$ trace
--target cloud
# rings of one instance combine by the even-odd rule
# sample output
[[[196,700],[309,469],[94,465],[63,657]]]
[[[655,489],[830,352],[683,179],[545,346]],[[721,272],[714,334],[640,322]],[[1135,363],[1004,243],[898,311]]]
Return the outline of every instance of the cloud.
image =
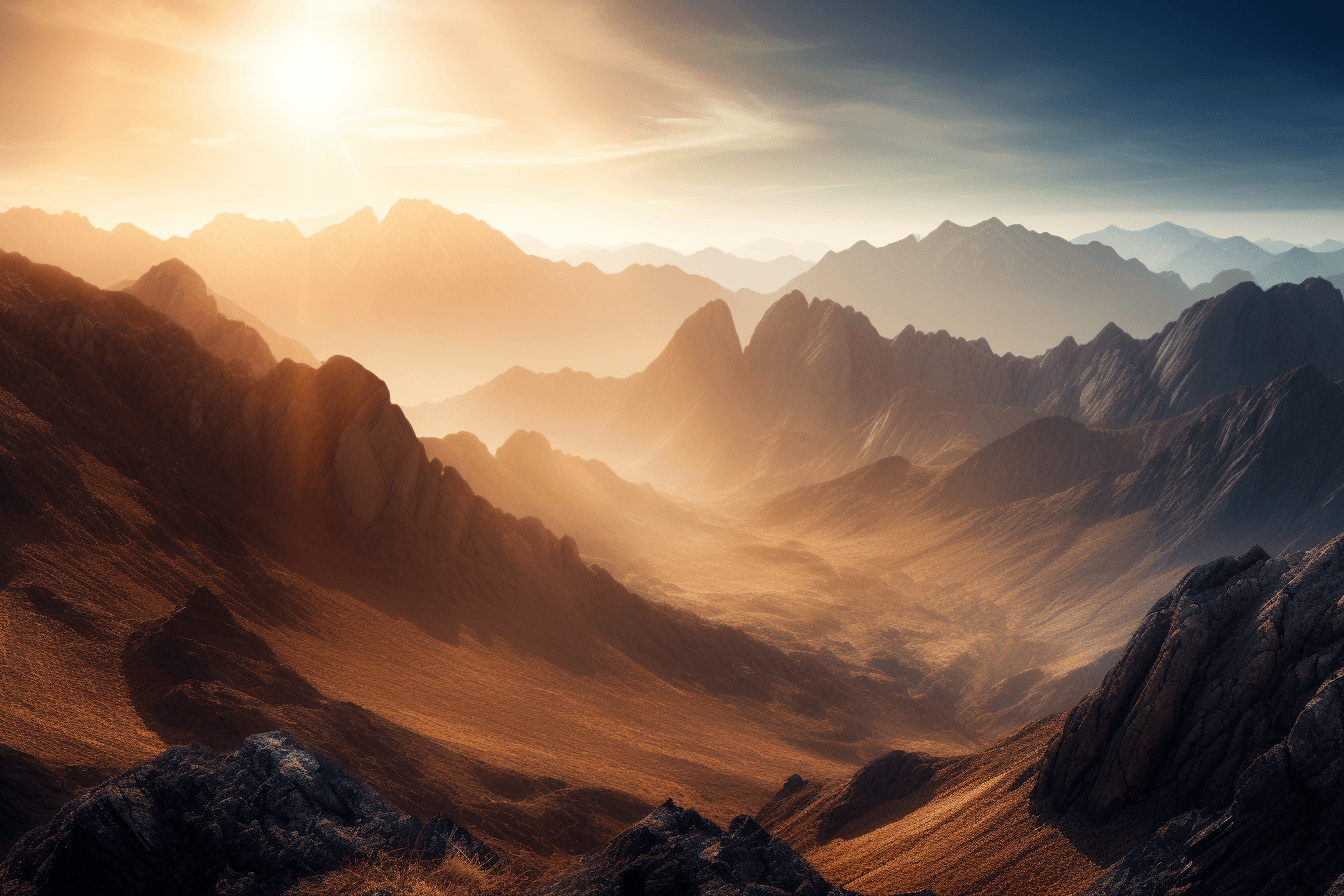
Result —
[[[343,118],[340,123],[342,132],[378,140],[436,140],[478,134],[506,124],[503,120],[482,118],[463,113],[423,111],[396,107],[386,107]]]
[[[164,144],[171,143],[174,137],[173,133],[169,131],[152,127],[132,127],[129,132],[140,141],[157,144]]]
[[[525,148],[477,151],[408,153],[379,160],[381,164],[407,166],[516,167],[534,166],[538,167],[578,165],[660,154],[697,153],[707,150],[760,149],[790,144],[799,137],[799,128],[766,112],[755,112],[736,106],[715,104],[706,109],[701,117],[650,118],[645,121],[644,136],[622,141],[576,142],[561,141],[547,146],[530,142]]]
[[[243,135],[235,132],[219,136],[199,138],[191,138],[190,143],[194,146],[206,148],[225,149],[235,148],[243,139]]]

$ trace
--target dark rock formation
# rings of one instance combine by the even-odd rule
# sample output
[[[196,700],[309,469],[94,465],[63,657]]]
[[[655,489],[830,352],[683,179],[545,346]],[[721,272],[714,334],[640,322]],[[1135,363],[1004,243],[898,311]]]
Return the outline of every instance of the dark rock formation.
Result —
[[[1344,874],[1344,760],[1340,755],[1344,657],[1344,535],[1312,551],[1271,558],[1258,548],[1193,570],[1153,608],[1102,685],[1074,709],[1046,751],[1032,794],[1033,809],[1047,816],[1075,809],[1102,823],[1121,816],[1166,825],[1093,885],[1095,893],[1323,893]]]
[[[694,896],[709,894],[766,896],[777,892],[805,896],[846,896],[850,892],[830,884],[783,841],[773,837],[748,816],[734,818],[727,833],[692,810],[682,809],[669,800],[643,820],[620,835],[604,849],[580,860],[559,878],[538,888],[535,896],[612,896],[637,893],[646,896]]]
[[[493,864],[493,853],[466,831],[441,817],[426,825],[388,806],[378,795],[325,758],[307,752],[284,734],[274,732],[250,737],[238,751],[220,756],[198,746],[176,747],[83,794],[64,806],[49,823],[24,835],[0,867],[5,893],[39,896],[67,894],[212,894],[225,892],[245,896],[279,893],[301,878],[330,871],[350,857],[408,850],[424,859],[442,858],[450,849],[480,864]]]

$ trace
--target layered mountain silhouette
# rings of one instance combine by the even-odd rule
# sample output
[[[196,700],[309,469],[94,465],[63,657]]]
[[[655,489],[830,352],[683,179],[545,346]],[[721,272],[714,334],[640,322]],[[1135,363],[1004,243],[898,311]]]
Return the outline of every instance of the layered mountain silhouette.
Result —
[[[947,221],[920,240],[912,236],[880,248],[864,242],[827,256],[780,291],[802,290],[805,294],[863,308],[880,331],[896,332],[910,323],[921,329],[939,329],[985,338],[998,350],[1030,355],[1043,350],[1066,334],[1094,334],[1109,321],[1143,337],[1159,329],[1193,298],[1185,283],[1171,274],[1155,274],[1138,262],[1121,258],[1109,246],[1073,245],[1063,238],[990,219],[968,228]]]
[[[687,255],[668,248],[649,243],[640,243],[617,250],[592,249],[563,256],[572,264],[592,263],[607,273],[618,273],[633,264],[658,266],[673,265],[688,273],[709,278],[731,290],[749,289],[762,293],[772,292],[812,266],[812,262],[792,255],[784,255],[766,260],[742,257],[711,247]]]
[[[628,379],[599,379],[579,373],[536,374],[518,369],[452,400],[413,408],[410,415],[422,432],[462,428],[496,440],[518,429],[545,431],[556,443],[660,476],[716,485],[759,481],[761,488],[830,478],[896,452],[917,463],[950,463],[1036,417],[1062,415],[1092,426],[1122,428],[1179,415],[1240,386],[1261,383],[1308,363],[1331,379],[1344,378],[1344,301],[1329,281],[1315,279],[1263,289],[1251,282],[1237,284],[1216,297],[1195,303],[1151,337],[1139,341],[1112,323],[1081,346],[1071,336],[1034,359],[995,353],[986,341],[921,332],[909,325],[893,339],[883,338],[863,313],[794,292],[772,305],[742,351],[725,303],[710,304],[688,320],[650,368]]]
[[[740,806],[759,796],[783,766],[841,769],[893,737],[928,744],[967,744],[969,735],[942,710],[910,697],[893,682],[785,652],[743,634],[635,596],[535,520],[513,518],[473,493],[456,471],[430,459],[378,377],[339,355],[316,369],[284,360],[261,376],[203,350],[191,333],[127,292],[103,292],[62,271],[9,253],[0,257],[0,527],[7,620],[3,726],[16,762],[5,767],[5,790],[34,824],[53,800],[29,787],[34,769],[67,769],[71,787],[89,778],[76,768],[121,770],[180,742],[234,749],[249,735],[283,726],[304,746],[321,748],[408,811],[425,817],[447,808],[501,847],[554,855],[584,851],[646,811],[652,797],[676,796],[697,777],[712,806]],[[159,273],[143,284],[172,304],[196,281]],[[725,725],[756,744],[744,763],[723,732]],[[656,700],[657,713],[631,716],[632,701]]]
[[[1313,247],[1273,240],[1261,240],[1254,243],[1239,236],[1221,239],[1167,221],[1144,230],[1130,231],[1113,226],[1077,237],[1072,242],[1081,246],[1097,241],[1114,248],[1122,257],[1138,259],[1152,271],[1174,271],[1190,284],[1204,283],[1231,269],[1248,271],[1260,284],[1269,285],[1331,275],[1344,269],[1344,245],[1335,240],[1327,240]],[[1197,287],[1191,292],[1204,292]]]
[[[876,892],[930,887],[940,894],[1010,892],[1323,894],[1339,887],[1344,868],[1340,861],[1338,718],[1340,553],[1344,543],[1337,538],[1311,551],[1271,557],[1258,548],[1196,568],[1150,610],[1103,682],[1071,711],[1029,726],[982,753],[948,758],[898,751],[880,758],[851,778],[823,782],[792,778],[758,816],[762,824],[794,845],[828,879],[848,888]]]
[[[896,456],[832,481],[782,494],[767,505],[764,517],[784,535],[805,539],[843,533],[851,555],[869,554],[873,570],[899,571],[931,583],[956,581],[966,594],[999,607],[995,614],[972,602],[963,620],[932,639],[923,667],[931,685],[940,675],[977,725],[1012,727],[1062,707],[1095,683],[1099,661],[1139,619],[1143,589],[1160,586],[1193,560],[1259,543],[1277,551],[1307,549],[1344,530],[1338,499],[1344,487],[1344,454],[1335,448],[1344,429],[1344,388],[1308,365],[1265,384],[1220,395],[1194,411],[1160,422],[1119,430],[1093,430],[1061,416],[1035,421],[946,468],[917,467]],[[951,665],[936,658],[939,645],[992,637],[986,621],[1034,649],[1015,656],[968,656]],[[898,612],[886,623],[903,635],[907,664],[930,630]],[[882,666],[881,637],[869,637],[870,661]],[[943,594],[943,615],[957,618]],[[903,546],[883,559],[883,545]]]
[[[382,372],[399,396],[424,396],[481,382],[514,364],[553,369],[572,363],[605,372],[630,372],[655,354],[685,316],[711,299],[732,297],[730,290],[672,267],[631,266],[618,274],[532,257],[482,221],[418,200],[401,200],[380,220],[367,208],[305,239],[292,222],[259,221],[224,213],[186,238],[158,239],[127,225],[103,232],[75,214],[53,216],[31,209],[15,209],[0,216],[0,249],[20,251],[38,261],[56,264],[105,287],[138,276],[169,257],[183,260],[216,290],[281,332],[292,335],[324,356],[337,353],[357,356]]]

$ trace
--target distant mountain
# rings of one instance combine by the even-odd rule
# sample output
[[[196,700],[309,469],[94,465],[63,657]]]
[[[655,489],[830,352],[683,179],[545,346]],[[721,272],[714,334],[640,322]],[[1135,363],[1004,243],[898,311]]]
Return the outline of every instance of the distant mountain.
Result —
[[[1273,254],[1241,237],[1236,236],[1220,240],[1206,239],[1195,242],[1172,260],[1167,269],[1174,271],[1190,282],[1200,282],[1209,280],[1219,272],[1230,269],[1243,269],[1258,273],[1275,258]]]
[[[674,265],[684,271],[711,279],[732,290],[749,289],[764,293],[769,293],[810,267],[811,263],[795,256],[786,256],[765,260],[742,258],[711,247],[686,255],[671,249],[648,243],[642,243],[617,250],[591,250],[566,255],[566,260],[573,264],[592,263],[608,273],[618,273],[632,264],[655,265]]]
[[[1126,330],[1146,335],[1160,328],[1190,301],[1190,292],[1177,276],[1152,273],[1138,261],[1122,259],[1112,248],[1099,244],[1076,246],[1061,238],[991,219],[969,228],[946,222],[921,240],[911,237],[878,249],[863,241],[844,251],[829,255],[784,288],[863,308],[878,329],[896,333],[908,324],[984,337],[999,350],[1034,355],[1070,333],[1091,334],[1113,321]]]
[[[255,329],[239,321],[229,319],[221,313],[201,277],[176,258],[153,267],[124,291],[134,295],[148,306],[162,312],[191,333],[199,345],[226,362],[237,362],[243,371],[253,376],[260,376],[270,371],[276,364],[276,360],[265,340]]]
[[[311,217],[305,216],[295,219],[294,223],[302,235],[308,237],[329,226],[342,222],[356,212],[355,208],[348,207],[330,213],[326,215]]]
[[[1268,286],[1283,282],[1298,282],[1309,277],[1322,276],[1344,269],[1344,255],[1337,254],[1344,244],[1336,240],[1327,240],[1308,249],[1302,244],[1264,238],[1253,243],[1239,236],[1221,239],[1167,221],[1145,230],[1128,231],[1112,226],[1100,231],[1076,237],[1072,242],[1082,245],[1095,240],[1112,247],[1122,256],[1136,258],[1153,271],[1170,270],[1180,275],[1186,283],[1200,283],[1233,269],[1250,272],[1258,282]]]
[[[210,285],[279,330],[294,336],[322,355],[341,353],[356,356],[384,372],[399,398],[410,399],[462,390],[516,364],[554,370],[571,363],[606,372],[629,373],[655,355],[684,317],[709,300],[733,295],[712,281],[672,268],[633,267],[614,275],[530,256],[485,223],[423,201],[401,200],[380,220],[367,208],[307,238],[290,222],[255,221],[240,215],[220,215],[188,237],[160,240],[129,227],[100,232],[85,219],[16,208],[0,216],[0,248],[21,248],[35,260],[58,264],[104,285],[138,276],[154,264],[175,256],[196,270]]]
[[[973,341],[908,326],[893,339],[883,338],[863,314],[828,301],[785,295],[765,314],[740,358],[727,306],[701,308],[650,370],[626,380],[599,380],[585,374],[514,371],[464,395],[407,411],[421,432],[461,429],[502,437],[515,430],[553,428],[551,437],[568,450],[597,456],[663,485],[750,483],[757,489],[780,488],[841,475],[891,451],[919,463],[952,463],[1036,417],[1060,415],[1094,426],[1122,428],[1176,416],[1239,387],[1262,383],[1307,363],[1334,379],[1344,378],[1344,300],[1332,283],[1315,279],[1263,289],[1247,281],[1191,306],[1159,333],[1140,341],[1113,324],[1082,345],[1070,337],[1034,359],[994,353],[985,339]]]
[[[1296,247],[1306,248],[1305,244],[1267,238],[1254,241],[1255,245],[1273,254],[1279,254]]]
[[[1309,277],[1324,277],[1344,270],[1344,248],[1323,253],[1301,248],[1293,248],[1277,257],[1257,271],[1257,280],[1265,284],[1288,282],[1299,282]]]
[[[456,469],[475,492],[503,510],[519,517],[537,517],[552,531],[576,538],[580,551],[617,572],[640,569],[651,541],[665,539],[674,531],[708,529],[695,514],[645,484],[637,485],[621,478],[601,461],[580,458],[554,449],[543,434],[519,430],[506,440],[493,455],[472,433],[460,432],[439,438],[421,437],[428,456]]]
[[[763,238],[748,243],[731,250],[732,254],[739,257],[761,261],[769,261],[780,257],[793,256],[814,263],[833,249],[829,246],[813,239],[802,243],[793,243],[773,238]]]
[[[1113,248],[1122,258],[1136,258],[1152,271],[1176,270],[1171,266],[1175,259],[1192,246],[1202,240],[1217,241],[1217,238],[1203,232],[1166,221],[1143,230],[1129,231],[1112,225],[1100,231],[1081,235],[1070,241],[1081,246],[1096,241]],[[1197,282],[1204,277],[1186,282]]]

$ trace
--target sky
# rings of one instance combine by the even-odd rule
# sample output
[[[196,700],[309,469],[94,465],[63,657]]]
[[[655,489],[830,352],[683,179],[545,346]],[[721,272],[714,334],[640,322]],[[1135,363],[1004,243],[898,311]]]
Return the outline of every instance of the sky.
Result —
[[[846,246],[861,238],[880,245],[948,220],[968,225],[992,216],[1070,237],[1112,224],[1137,229],[1168,219],[1215,234],[1310,242],[1344,237],[1344,56],[1334,44],[1344,25],[1344,6],[1333,4],[1040,4],[726,0],[459,0],[0,0],[0,205],[78,211],[103,228],[127,220],[161,236],[188,233],[222,211],[291,220],[369,204],[381,215],[398,197],[421,197],[553,244],[653,241],[686,251],[713,244],[728,248],[765,236]]]

